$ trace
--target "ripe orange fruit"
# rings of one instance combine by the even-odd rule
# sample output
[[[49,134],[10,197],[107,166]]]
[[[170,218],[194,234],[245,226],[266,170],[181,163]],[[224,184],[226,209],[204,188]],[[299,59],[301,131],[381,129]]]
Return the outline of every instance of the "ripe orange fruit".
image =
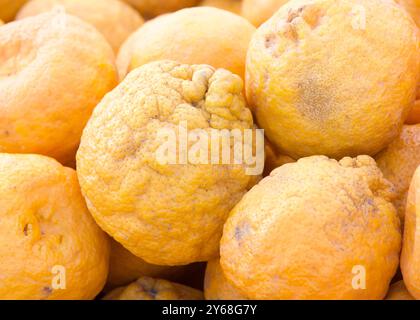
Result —
[[[187,274],[191,277],[191,266],[177,266],[177,267],[153,265],[146,262],[142,259],[135,256],[116,241],[112,240],[111,243],[110,264],[107,285],[108,288],[113,288],[126,285],[143,276],[164,279],[173,281],[177,281],[181,280],[183,276]]]
[[[245,72],[245,62],[248,45],[255,28],[244,18],[223,10],[207,7],[200,7],[187,9],[163,16],[148,22],[129,38],[122,47],[117,60],[117,64],[121,79],[134,68],[156,60],[168,59],[188,64],[208,64],[216,68],[224,68],[243,77]]]
[[[117,288],[107,295],[103,300],[203,300],[203,293],[200,291],[183,285],[163,280],[146,277],[142,277],[126,287]]]
[[[132,253],[149,263],[160,265],[184,265],[200,261],[206,261],[217,256],[223,225],[230,210],[256,181],[256,177],[248,175],[244,164],[206,164],[187,161],[183,164],[166,164],[158,159],[157,154],[164,141],[158,136],[162,130],[169,131],[181,140],[179,126],[186,121],[189,130],[202,129],[207,135],[214,129],[253,129],[253,119],[242,95],[243,87],[241,78],[223,69],[216,70],[208,65],[186,65],[170,61],[157,61],[143,66],[131,72],[119,86],[105,97],[95,109],[84,131],[77,157],[77,170],[83,192],[90,210],[96,220],[103,229]],[[233,142],[229,147],[234,148]]]
[[[200,0],[164,0],[166,1],[158,0],[124,0],[133,6],[138,10],[139,10],[142,15],[147,18],[152,18],[162,14],[171,12],[179,10],[187,7],[191,7],[197,4]]]
[[[420,27],[420,1],[418,0],[393,0],[404,7],[411,15],[415,21],[418,26]]]
[[[390,1],[370,0],[292,0],[287,3],[269,20],[258,29],[250,43],[247,60],[247,74],[246,89],[248,100],[254,111],[259,126],[263,128],[268,138],[279,151],[295,158],[320,154],[339,159],[345,156],[356,156],[362,154],[374,155],[397,137],[414,101],[419,73],[419,31],[411,18],[400,6]]]
[[[276,11],[280,9],[281,6],[288,2],[288,0],[243,0],[242,3],[241,14],[253,24],[258,27],[259,26],[273,16]]]
[[[51,12],[7,24],[0,28],[0,103],[2,110],[0,117],[0,152],[17,153],[36,153],[53,157],[64,163],[71,161],[74,157],[82,131],[93,109],[106,93],[116,85],[117,77],[112,49],[102,36],[94,28],[77,18],[63,13]]]
[[[101,290],[105,283],[108,271],[109,245],[106,235],[95,223],[88,210],[82,196],[75,171],[64,167],[51,158],[38,155],[26,155],[0,154],[0,229],[0,254],[1,258],[0,269],[0,299],[93,299]]]
[[[404,228],[403,247],[401,257],[401,268],[405,284],[408,290],[413,297],[420,300],[420,248],[419,250],[420,238],[419,224],[420,218],[420,165],[414,174],[408,194]]]
[[[338,162],[322,156],[313,156],[279,167],[246,194],[232,211],[225,225],[221,245],[221,266],[228,281],[251,299],[381,299],[385,297],[391,280],[398,267],[401,239],[399,218],[391,201],[393,197],[392,186],[382,175],[374,160],[366,155],[355,158],[345,158]]]
[[[21,7],[28,1],[26,0],[0,0],[0,19],[5,21],[8,22],[14,19],[16,14]]]
[[[407,124],[415,124],[420,123],[420,88],[418,87],[417,91],[417,95],[416,100],[412,109],[410,112],[408,117],[406,121]]]
[[[55,7],[59,6],[64,9],[67,13],[76,16],[92,25],[103,34],[111,45],[115,52],[118,52],[119,48],[129,35],[139,28],[143,23],[143,19],[138,12],[122,1],[116,0],[109,0],[105,1],[101,0],[30,0],[19,12],[16,18],[20,19],[35,15],[49,11]]]
[[[200,6],[207,6],[214,7],[232,12],[236,14],[239,14],[241,10],[241,6],[242,2],[241,0],[205,0],[200,3]]]
[[[204,293],[206,300],[248,300],[242,293],[230,283],[228,281],[224,275],[221,267],[219,259],[213,259],[207,263],[204,286]]]
[[[378,165],[382,171],[386,179],[393,183],[398,197],[393,201],[403,222],[404,219],[406,204],[407,194],[414,172],[420,164],[420,124],[416,125],[404,125],[400,136],[396,139],[385,149],[375,157]]]
[[[410,294],[407,289],[403,281],[401,280],[391,285],[387,295],[386,300],[415,300]]]

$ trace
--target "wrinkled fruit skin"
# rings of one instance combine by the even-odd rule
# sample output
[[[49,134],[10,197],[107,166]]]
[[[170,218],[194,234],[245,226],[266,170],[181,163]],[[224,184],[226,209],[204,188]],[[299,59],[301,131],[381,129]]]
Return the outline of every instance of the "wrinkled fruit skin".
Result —
[[[401,239],[399,218],[391,202],[393,196],[391,184],[383,178],[373,159],[367,156],[360,156],[354,159],[346,157],[339,162],[321,156],[300,159],[295,163],[286,164],[275,170],[245,195],[232,211],[225,225],[221,246],[221,266],[228,281],[252,299],[383,299],[387,292],[389,284],[398,267]],[[364,290],[352,285],[360,266],[364,267],[366,286]]]
[[[413,177],[408,195],[405,219],[403,245],[401,260],[401,268],[405,284],[411,295],[417,299],[420,299],[420,251],[419,247],[420,241],[420,233],[419,229],[420,219],[420,167],[419,167]]]
[[[204,290],[205,300],[248,300],[245,296],[227,280],[220,265],[220,259],[213,259],[207,263],[206,273],[205,274]]]
[[[339,159],[345,156],[356,156],[362,154],[374,155],[397,137],[414,101],[419,73],[419,35],[417,27],[407,13],[398,5],[390,1],[370,0],[292,0],[287,3],[267,22],[258,29],[250,43],[247,59],[246,89],[248,101],[255,113],[259,126],[265,129],[266,136],[280,151],[294,158],[320,154]],[[350,12],[361,5],[366,15],[366,26],[359,25]]]
[[[81,194],[76,173],[73,169],[63,167],[53,159],[37,155],[22,155],[0,154],[0,243],[0,254],[1,258],[0,271],[0,299],[22,300],[29,299],[93,299],[103,288],[108,273],[109,243],[106,235],[95,223],[88,210]],[[61,271],[58,267],[64,267],[65,289],[53,288],[54,279]]]
[[[403,281],[401,280],[391,285],[387,295],[386,300],[415,300],[410,294],[407,289]]]
[[[158,60],[167,59],[189,64],[207,64],[217,68],[224,68],[244,78],[245,74],[245,63],[248,46],[252,36],[256,28],[245,19],[232,13],[215,8],[205,7],[198,7],[183,10],[170,14],[162,16],[147,22],[144,26],[130,36],[122,47],[118,55],[117,62],[118,71],[122,80],[128,72],[142,65]]]
[[[148,277],[142,277],[126,287],[117,288],[105,297],[104,300],[204,300],[203,294],[201,291],[182,285],[164,280],[150,278]]]
[[[398,138],[393,141],[390,145],[375,157],[376,160],[379,167],[383,173],[385,178],[390,181],[394,186],[398,197],[394,200],[394,204],[403,222],[406,209],[406,200],[408,191],[414,172],[420,164],[420,124],[417,125],[404,125],[401,133]]]
[[[83,129],[93,109],[103,96],[117,84],[117,76],[112,49],[103,37],[96,29],[77,18],[67,14],[54,11],[7,24],[0,28],[0,105],[2,109],[0,116],[0,152],[15,153],[29,153],[40,154],[52,157],[65,164],[70,162],[74,159]]]
[[[157,160],[156,153],[165,141],[158,137],[159,130],[172,130],[178,137],[179,125],[187,120],[189,130],[201,128],[209,133],[211,129],[253,129],[252,116],[242,95],[243,86],[240,78],[223,69],[216,70],[206,65],[185,65],[170,61],[159,61],[139,68],[130,73],[120,85],[105,97],[97,107],[84,131],[77,157],[78,174],[82,189],[89,208],[95,219],[104,230],[134,254],[149,263],[161,265],[183,265],[200,261],[206,261],[217,256],[223,225],[230,210],[256,181],[256,177],[247,175],[245,165],[163,164]]]
[[[127,37],[141,26],[144,21],[137,11],[132,8],[128,5],[118,0],[106,0],[108,1],[99,0],[31,0],[18,12],[17,19],[21,19],[50,11],[59,5],[67,13],[78,17],[84,21],[92,25],[99,31],[100,31],[110,44],[116,54],[120,47]]]

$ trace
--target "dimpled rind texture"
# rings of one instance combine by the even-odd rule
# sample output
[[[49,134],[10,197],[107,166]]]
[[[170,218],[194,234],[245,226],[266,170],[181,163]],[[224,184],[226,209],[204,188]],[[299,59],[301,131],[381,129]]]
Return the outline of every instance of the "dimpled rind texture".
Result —
[[[411,295],[417,299],[420,299],[420,247],[419,249],[420,240],[420,166],[414,175],[408,194],[404,228],[403,247],[401,258],[401,268],[405,284]]]
[[[84,21],[94,26],[97,30],[101,32],[111,45],[116,54],[120,47],[129,35],[138,29],[144,22],[138,12],[128,5],[118,0],[109,0],[105,1],[101,0],[31,0],[18,12],[17,20],[49,11],[58,6],[62,8],[66,13],[77,16]]]
[[[255,113],[258,124],[264,129],[269,140],[281,151],[294,158],[322,154],[336,159],[363,154],[374,155],[397,137],[414,101],[419,73],[419,32],[414,22],[405,10],[391,0],[290,0],[269,20],[258,29],[250,43],[247,59],[246,89],[248,101]]]
[[[401,133],[397,139],[393,140],[390,145],[375,157],[376,160],[379,167],[383,173],[385,178],[390,181],[394,186],[398,197],[394,200],[394,204],[403,222],[406,208],[406,200],[408,191],[414,172],[420,164],[420,124],[416,125],[404,125]]]
[[[387,296],[385,300],[415,300],[410,294],[407,289],[403,281],[401,279],[400,281],[393,283],[390,287]]]
[[[15,153],[31,153],[47,155],[65,163],[74,159],[83,129],[93,109],[103,96],[117,84],[117,75],[114,63],[115,58],[111,48],[102,35],[95,28],[75,17],[54,11],[3,25],[0,29],[0,102],[1,109],[0,118],[0,152]]]
[[[165,1],[159,0],[123,0],[130,4],[134,7],[145,17],[149,19],[163,14],[179,10],[187,7],[191,7],[197,4],[201,0],[163,0]]]
[[[63,167],[53,159],[37,155],[24,155],[0,154],[0,243],[0,254],[1,258],[0,271],[0,299],[20,300],[25,299],[93,299],[103,288],[108,272],[109,244],[107,236],[96,224],[91,216],[81,195],[76,173],[73,169]],[[53,287],[56,266],[64,267],[65,289],[58,289]]]
[[[208,64],[216,68],[224,68],[244,78],[245,74],[245,63],[248,46],[252,36],[255,31],[255,27],[245,19],[230,12],[215,8],[207,7],[198,7],[181,10],[177,12],[159,17],[148,22],[127,39],[126,43],[122,46],[117,59],[117,65],[121,80],[130,71],[137,67],[153,61],[168,59],[188,64]]]
[[[134,254],[152,264],[165,265],[183,265],[199,261],[206,261],[217,256],[222,227],[230,210],[256,181],[256,177],[247,175],[245,171],[245,165],[197,164],[161,164],[157,159],[156,153],[166,140],[157,137],[161,129],[172,130],[178,137],[178,127],[187,120],[188,130],[203,129],[209,134],[211,129],[246,129],[253,128],[252,116],[242,95],[243,86],[241,78],[223,69],[216,70],[206,65],[184,65],[170,61],[158,61],[132,71],[119,86],[105,97],[95,110],[84,132],[77,156],[78,176],[90,211],[103,229]]]
[[[221,246],[221,265],[227,279],[251,299],[383,299],[387,292],[389,284],[398,267],[401,242],[400,223],[397,213],[391,202],[393,196],[391,184],[384,179],[374,160],[366,155],[355,158],[345,158],[338,162],[322,156],[301,158],[298,162],[283,165],[249,191],[232,211],[225,225]],[[353,289],[354,270],[365,270],[366,290]]]
[[[204,286],[204,293],[206,300],[248,300],[245,296],[227,280],[220,265],[220,259],[213,259],[207,263]]]
[[[126,287],[117,288],[107,295],[103,300],[204,300],[203,294],[201,291],[182,285],[164,280],[147,277],[142,277]]]

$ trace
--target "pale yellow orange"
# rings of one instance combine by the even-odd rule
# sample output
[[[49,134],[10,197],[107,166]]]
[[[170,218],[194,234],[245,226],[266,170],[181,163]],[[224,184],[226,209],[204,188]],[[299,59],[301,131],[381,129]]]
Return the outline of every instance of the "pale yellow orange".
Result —
[[[93,299],[101,290],[105,283],[108,272],[109,244],[107,236],[95,223],[87,208],[80,191],[76,173],[73,169],[65,168],[53,159],[38,155],[28,155],[0,154],[0,258],[0,299],[35,299]]]
[[[205,162],[180,161],[178,156],[173,162],[159,157],[159,151],[164,144],[186,143],[189,149],[195,142],[182,140],[181,128],[191,130],[200,129],[208,136],[213,129],[253,129],[253,119],[242,94],[243,86],[241,78],[223,69],[215,69],[207,65],[187,65],[171,61],[157,61],[138,68],[130,73],[119,86],[106,96],[96,108],[84,131],[80,147],[77,154],[77,169],[83,193],[92,214],[102,228],[132,253],[149,263],[160,265],[184,265],[217,257],[223,225],[229,212],[256,181],[256,177],[248,174],[245,163],[237,164],[212,164],[206,155]],[[166,141],[162,133],[173,132],[174,141]],[[233,151],[234,145],[233,140],[229,146]]]
[[[387,293],[390,282],[397,270],[401,245],[400,221],[392,202],[394,195],[391,183],[384,179],[374,160],[366,155],[355,158],[345,158],[338,162],[322,156],[312,156],[279,167],[246,194],[232,211],[225,225],[221,245],[221,265],[226,279],[250,299],[383,299]]]
[[[183,10],[157,18],[148,22],[130,37],[122,47],[118,57],[117,62],[120,78],[124,78],[127,73],[140,66],[156,60],[168,59],[188,64],[207,64],[213,67],[226,69],[244,78],[246,55],[249,43],[255,28],[245,19],[232,13],[215,8],[205,7],[199,7]]]
[[[76,17],[59,12],[54,11],[7,24],[0,28],[0,152],[17,153],[33,153],[46,155],[57,159],[63,163],[71,162],[78,147],[82,131],[93,109],[103,96],[117,84],[117,74],[114,62],[114,55],[110,46],[101,34],[93,27]]]
[[[205,0],[200,3],[201,6],[207,6],[214,7],[232,12],[236,14],[239,14],[241,10],[242,1],[240,0]]]
[[[247,63],[246,89],[248,100],[256,116],[257,123],[264,129],[267,137],[279,151],[295,158],[320,154],[339,159],[345,156],[356,156],[362,154],[374,155],[385,147],[398,136],[415,99],[420,67],[419,45],[420,41],[418,28],[405,10],[392,1],[372,0],[290,0],[270,19],[260,27],[254,35],[249,47]]]
[[[220,265],[220,259],[215,259],[208,262],[205,275],[204,288],[204,293],[206,300],[246,300],[247,298],[236,288],[227,280]]]
[[[145,17],[149,19],[165,13],[176,11],[187,7],[191,7],[197,4],[200,0],[123,0],[130,4],[135,8]]]
[[[270,18],[276,11],[280,9],[281,6],[288,2],[288,0],[243,0],[242,3],[241,12],[242,16],[243,16],[256,26],[259,26]]]
[[[406,209],[406,202],[408,190],[414,173],[417,168],[420,164],[420,124],[415,125],[404,125],[401,134],[386,147],[382,152],[375,156],[375,158],[386,179],[393,183],[398,197],[393,201],[403,222]]]
[[[103,34],[114,50],[117,53],[121,45],[128,37],[132,33],[140,27],[143,23],[143,19],[135,10],[125,3],[119,0],[30,0],[19,12],[16,19],[20,19],[46,12],[57,7],[61,8],[67,13],[76,16],[92,25]]]
[[[413,177],[409,191],[406,210],[402,252],[401,257],[401,268],[405,284],[411,295],[417,299],[420,299],[420,233],[420,165]]]

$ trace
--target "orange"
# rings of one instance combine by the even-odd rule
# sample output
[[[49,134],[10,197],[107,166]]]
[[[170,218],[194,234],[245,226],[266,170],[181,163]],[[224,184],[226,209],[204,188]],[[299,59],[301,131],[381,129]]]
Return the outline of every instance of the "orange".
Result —
[[[143,276],[171,280],[175,281],[180,280],[186,275],[191,276],[192,266],[181,266],[175,267],[154,265],[146,262],[142,259],[135,256],[116,241],[112,240],[111,245],[110,263],[109,272],[107,283],[107,288],[113,288],[126,285]]]
[[[158,159],[159,148],[167,141],[158,134],[169,130],[175,138],[175,147],[182,138],[181,127],[190,130],[200,129],[202,133],[209,134],[213,131],[226,129],[253,130],[254,126],[251,112],[247,107],[242,93],[243,85],[241,78],[223,69],[215,69],[207,65],[186,65],[171,61],[158,61],[143,66],[131,72],[119,86],[106,96],[96,108],[84,131],[77,157],[77,170],[83,193],[92,214],[103,229],[132,253],[149,263],[160,265],[184,265],[217,257],[223,225],[229,212],[255,182],[257,177],[248,175],[246,164],[215,164],[191,161],[167,163]],[[182,140],[191,147],[194,142]],[[229,146],[233,150],[233,141]]]
[[[420,123],[420,88],[418,87],[417,91],[417,95],[416,100],[414,104],[413,108],[410,112],[408,117],[406,121],[407,124],[415,124]]]
[[[112,49],[102,36],[94,28],[75,17],[54,11],[7,24],[0,28],[0,104],[1,108],[0,119],[0,152],[17,153],[36,153],[53,157],[64,163],[72,161],[79,143],[82,131],[93,109],[106,93],[116,85],[117,77]]]
[[[386,297],[386,300],[415,300],[410,294],[407,289],[403,281],[401,280],[391,285],[389,289],[388,293]]]
[[[345,158],[338,162],[322,156],[312,156],[279,167],[246,194],[232,211],[225,225],[220,248],[222,269],[227,280],[250,299],[383,299],[387,293],[390,282],[397,270],[401,243],[400,222],[391,200],[394,196],[392,186],[382,175],[374,160],[366,155],[355,158]]]
[[[106,235],[95,223],[88,210],[81,194],[76,173],[73,169],[65,168],[53,159],[38,155],[0,154],[0,208],[0,258],[0,299],[93,299],[101,290],[105,283],[108,271],[109,245]]]
[[[253,24],[258,27],[259,26],[270,18],[276,11],[280,9],[281,6],[288,2],[288,0],[243,0],[242,3],[241,14]]]
[[[115,52],[118,52],[119,48],[129,35],[139,28],[143,23],[143,19],[133,8],[121,1],[117,0],[109,0],[105,1],[101,0],[30,0],[19,12],[16,18],[20,19],[35,15],[49,11],[55,7],[59,6],[69,14],[74,15],[96,27],[96,29],[102,33],[111,45]]]
[[[420,165],[414,174],[408,194],[406,211],[403,241],[403,246],[401,258],[401,268],[405,285],[412,296],[417,299],[420,299],[420,251],[419,247],[420,241],[420,232],[419,228],[420,214]]]
[[[0,19],[4,20],[4,21],[8,22],[14,19],[16,14],[20,8],[21,7],[28,1],[26,0],[0,0]]]
[[[394,202],[401,219],[404,220],[406,205],[407,194],[414,172],[420,164],[420,124],[416,125],[404,125],[400,136],[396,139],[384,150],[375,157],[379,167],[383,171],[384,177],[394,184],[397,197]]]
[[[420,27],[420,1],[418,0],[393,0],[398,3],[406,9],[411,15],[415,21],[418,26]]]
[[[182,285],[164,280],[149,278],[151,277],[142,277],[126,287],[117,288],[107,295],[103,300],[203,300],[203,294],[201,291]]]
[[[245,72],[245,62],[248,45],[255,28],[243,18],[229,12],[215,8],[204,7],[186,9],[163,16],[148,22],[129,38],[122,47],[117,60],[117,64],[121,79],[133,69],[149,62],[164,59],[168,59],[188,64],[208,64],[216,68],[224,68],[243,77]]]
[[[138,10],[139,10],[142,15],[147,18],[152,18],[162,14],[167,13],[188,7],[191,7],[197,4],[200,0],[163,0],[165,1],[159,0],[123,0],[130,4]]]
[[[228,281],[224,275],[220,263],[219,259],[215,259],[208,262],[205,275],[204,289],[204,293],[206,300],[248,300],[242,293],[230,283]]]
[[[260,127],[264,129],[267,137],[279,151],[296,159],[301,157],[320,154],[339,159],[345,156],[356,156],[361,154],[374,155],[385,147],[398,136],[415,98],[420,64],[418,28],[404,9],[391,1],[370,0],[293,0],[287,3],[269,20],[258,29],[250,43],[247,60],[246,90],[248,99]]]
[[[207,6],[214,7],[232,12],[238,14],[240,14],[242,1],[240,0],[205,0],[200,3],[201,6]]]

